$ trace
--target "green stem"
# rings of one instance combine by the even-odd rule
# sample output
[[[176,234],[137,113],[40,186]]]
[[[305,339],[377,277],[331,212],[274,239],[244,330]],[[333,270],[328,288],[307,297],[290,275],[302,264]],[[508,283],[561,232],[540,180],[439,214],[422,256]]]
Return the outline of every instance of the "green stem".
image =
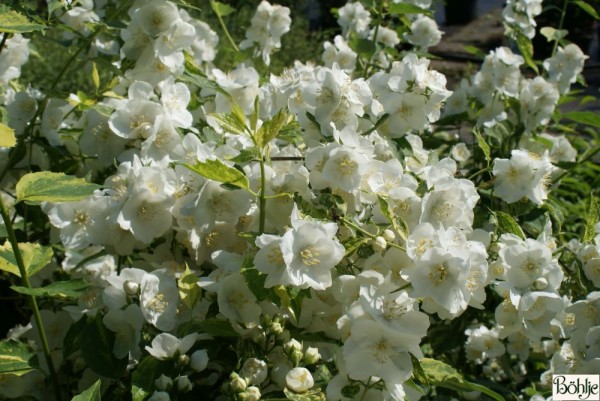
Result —
[[[563,5],[562,12],[561,10],[561,15],[557,29],[560,30],[563,28],[566,11],[569,1],[570,0],[564,0]],[[555,40],[553,45],[553,49],[551,55],[552,59],[555,55],[557,50],[558,44],[558,40]]]
[[[359,135],[364,136],[368,135],[378,129],[390,116],[388,113],[384,113],[381,118],[377,121],[373,127],[361,134]]]
[[[264,150],[261,150],[260,161],[261,182],[261,186],[259,196],[259,209],[260,213],[259,222],[259,235],[263,234],[265,230],[266,216],[266,180],[265,165]]]
[[[239,52],[239,49],[235,42],[231,36],[222,18],[221,14],[217,11],[215,6],[214,4],[214,0],[210,1],[212,9],[214,10],[219,22],[219,23],[227,38],[233,48],[236,52]]]
[[[28,297],[30,302],[41,343],[43,352],[53,384],[57,401],[61,400],[62,396],[57,374],[52,360],[50,350],[42,320],[35,296],[29,295]],[[1,197],[0,198],[0,213],[4,222],[7,233],[8,239],[11,245],[15,258],[24,286],[31,289],[32,288],[24,262],[12,224],[12,222],[8,214]]]

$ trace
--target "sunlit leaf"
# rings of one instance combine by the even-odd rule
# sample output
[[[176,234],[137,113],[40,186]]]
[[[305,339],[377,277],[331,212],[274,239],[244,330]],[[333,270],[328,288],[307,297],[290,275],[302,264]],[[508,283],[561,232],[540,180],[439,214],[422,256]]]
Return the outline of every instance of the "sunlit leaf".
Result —
[[[79,178],[61,173],[57,173],[46,171],[40,172],[30,173],[23,176],[16,185],[17,201],[44,202],[71,202],[80,200],[92,194],[97,189],[102,187],[96,184],[86,182],[85,179]]]
[[[22,256],[25,269],[29,277],[34,275],[51,262],[53,255],[52,247],[43,246],[39,244],[27,243],[19,243],[18,247]],[[9,241],[6,241],[0,248],[0,270],[3,270],[21,277],[17,262],[17,260],[12,247]]]
[[[81,279],[73,279],[75,280],[63,281],[56,281],[44,287],[29,288],[20,286],[11,286],[11,289],[19,293],[38,297],[61,298],[78,298],[82,292],[89,288],[89,284]]]
[[[45,29],[45,25],[30,21],[27,17],[8,7],[0,4],[0,32],[13,33],[23,33],[35,31],[40,31]]]
[[[208,160],[204,162],[198,161],[195,165],[187,164],[182,165],[196,173],[204,177],[212,180],[229,184],[245,189],[249,189],[249,183],[247,177],[240,171],[232,167],[230,167],[224,164],[219,160]]]
[[[0,341],[0,374],[12,374],[20,376],[36,368],[33,364],[35,354],[26,344],[19,342],[10,340],[8,341]]]
[[[94,384],[80,394],[73,397],[71,401],[101,401],[101,381],[99,378]]]
[[[0,124],[0,147],[14,147],[16,144],[16,138],[13,129],[1,123]]]

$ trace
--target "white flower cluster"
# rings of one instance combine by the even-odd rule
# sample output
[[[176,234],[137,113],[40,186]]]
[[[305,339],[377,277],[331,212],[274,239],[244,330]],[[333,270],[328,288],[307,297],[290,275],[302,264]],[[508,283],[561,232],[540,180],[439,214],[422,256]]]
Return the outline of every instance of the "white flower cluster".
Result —
[[[508,0],[504,6],[503,15],[507,35],[510,36],[521,34],[530,39],[534,37],[536,25],[535,17],[542,13],[542,0]]]
[[[289,8],[278,5],[271,5],[266,1],[262,1],[259,5],[251,21],[251,26],[246,32],[246,39],[240,43],[240,48],[245,49],[256,45],[266,66],[270,64],[270,54],[276,49],[281,48],[281,36],[290,31],[291,20],[289,16],[290,12]]]

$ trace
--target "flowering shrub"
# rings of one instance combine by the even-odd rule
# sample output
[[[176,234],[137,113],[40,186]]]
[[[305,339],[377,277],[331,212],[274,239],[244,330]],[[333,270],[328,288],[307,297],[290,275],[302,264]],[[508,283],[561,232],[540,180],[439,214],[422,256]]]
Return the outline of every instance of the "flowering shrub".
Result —
[[[600,372],[600,209],[596,199],[599,116],[583,111],[563,113],[556,106],[575,99],[570,86],[579,79],[586,57],[560,27],[540,27],[554,47],[551,57],[534,61],[531,40],[537,33],[535,19],[542,11],[542,1],[508,0],[504,14],[508,43],[484,56],[480,70],[449,91],[445,76],[432,67],[426,50],[439,42],[442,34],[432,17],[430,0],[350,2],[337,10],[341,33],[323,46],[322,64],[296,62],[277,75],[269,69],[291,24],[290,9],[261,1],[239,42],[230,35],[225,22],[235,10],[222,2],[209,1],[217,27],[198,19],[199,10],[183,1],[50,1],[36,9],[24,2],[0,8],[1,53],[0,202],[2,218],[0,268],[30,320],[11,329],[0,345],[0,396],[6,399],[75,400],[343,400],[495,399],[542,399],[548,396],[551,374]],[[20,80],[21,67],[33,56],[28,38],[43,34],[70,47],[71,55],[48,88]],[[70,78],[77,65],[88,75],[87,89],[62,94],[57,84]],[[597,12],[583,1],[573,2],[594,16]]]

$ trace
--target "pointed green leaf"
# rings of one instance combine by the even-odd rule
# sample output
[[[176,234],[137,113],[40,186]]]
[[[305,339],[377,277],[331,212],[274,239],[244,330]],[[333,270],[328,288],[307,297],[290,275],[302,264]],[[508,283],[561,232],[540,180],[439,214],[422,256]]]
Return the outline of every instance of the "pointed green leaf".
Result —
[[[217,15],[222,16],[226,16],[231,14],[236,11],[235,10],[235,9],[228,5],[217,1],[211,1],[211,6],[213,10]]]
[[[80,394],[73,397],[71,401],[101,401],[101,381],[99,378],[94,384]]]
[[[56,281],[44,287],[29,288],[20,286],[11,286],[11,289],[19,293],[38,297],[61,298],[78,298],[82,292],[89,288],[89,284],[81,279],[73,279],[75,280],[63,281]]]
[[[563,114],[562,117],[579,123],[596,127],[600,127],[600,115],[594,112],[590,111],[574,111],[568,112]]]
[[[540,29],[540,32],[549,42],[553,41],[557,41],[563,39],[568,33],[568,31],[564,30],[558,30],[553,27],[548,26]]]
[[[597,10],[591,5],[584,1],[574,1],[574,3],[594,18],[596,19],[600,19],[600,15],[599,15]]]
[[[97,67],[95,62],[93,62],[92,65],[92,81],[96,90],[98,90],[100,86],[100,79]]]
[[[288,118],[288,114],[281,110],[274,115],[272,119],[263,123],[258,132],[256,140],[257,146],[262,147],[266,145],[273,139],[277,137],[282,129],[286,125]]]
[[[20,376],[36,368],[33,364],[35,353],[25,344],[20,342],[9,340],[9,341],[0,341],[0,374],[12,374]]]
[[[497,401],[505,401],[501,395],[491,390],[484,386],[466,381],[460,373],[451,366],[443,362],[429,358],[423,358],[420,362],[423,371],[432,385],[446,388],[460,392],[479,391]]]
[[[490,147],[485,140],[481,134],[478,129],[474,129],[474,134],[477,140],[478,146],[483,151],[488,167],[491,159],[490,154],[491,156],[491,151]]]
[[[494,213],[497,221],[498,233],[499,235],[505,233],[511,233],[516,235],[522,239],[527,239],[523,231],[520,226],[514,218],[510,215],[504,212],[496,211]]]
[[[232,113],[210,113],[208,117],[214,119],[216,123],[228,133],[240,135],[244,135],[246,131],[245,123],[240,123],[237,117]]]
[[[0,147],[14,147],[16,144],[16,138],[13,129],[1,123],[0,124]]]
[[[20,250],[25,268],[29,277],[34,275],[51,262],[53,255],[52,248],[43,246],[38,244],[26,243],[19,243],[19,250]],[[7,240],[0,248],[0,270],[3,270],[21,277],[16,258],[13,252],[13,248]]]
[[[427,9],[422,8],[412,4],[404,3],[395,3],[390,6],[389,10],[390,14],[394,15],[413,14],[425,14],[430,15],[431,11]]]
[[[21,201],[40,202],[44,201],[51,202],[71,202],[80,200],[88,196],[92,195],[95,190],[102,187],[96,184],[86,182],[84,179],[59,173],[44,171],[42,172],[30,173],[23,176],[16,185],[17,200]]]
[[[354,51],[361,57],[366,59],[370,59],[374,55],[377,50],[376,43],[372,40],[361,38],[354,38],[350,40],[349,44]]]
[[[193,321],[188,323],[182,324],[178,330],[178,335],[182,337],[191,333],[204,333],[209,334],[215,337],[238,337],[237,333],[233,328],[228,320],[223,320],[215,318],[211,318],[200,321]]]
[[[245,189],[249,189],[249,183],[247,178],[243,173],[236,169],[228,166],[217,160],[207,160],[204,162],[198,161],[195,165],[185,164],[182,165],[196,173],[206,178],[216,181],[230,184]]]
[[[17,12],[6,6],[1,5],[0,8],[0,32],[13,33],[23,33],[42,30],[45,29],[45,25],[32,22],[25,16]]]
[[[526,64],[537,73],[539,72],[538,68],[533,59],[533,45],[530,39],[525,36],[521,34],[516,37],[516,39],[519,50],[524,59]]]
[[[180,297],[183,303],[191,310],[195,306],[201,295],[201,289],[198,285],[198,278],[189,268],[186,263],[186,268],[177,281],[179,292]]]

